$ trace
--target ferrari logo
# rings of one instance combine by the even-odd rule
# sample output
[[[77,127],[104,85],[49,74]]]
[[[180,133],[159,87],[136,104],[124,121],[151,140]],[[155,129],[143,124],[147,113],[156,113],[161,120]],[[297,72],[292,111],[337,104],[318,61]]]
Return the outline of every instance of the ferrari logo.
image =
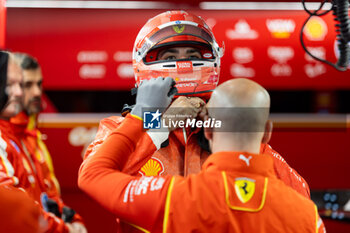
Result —
[[[252,197],[255,191],[255,180],[248,178],[245,177],[235,178],[235,191],[239,199],[242,203],[245,203],[249,201]]]
[[[185,25],[184,25],[178,24],[180,25],[175,25],[173,26],[173,30],[177,33],[182,33],[184,31],[185,27]]]

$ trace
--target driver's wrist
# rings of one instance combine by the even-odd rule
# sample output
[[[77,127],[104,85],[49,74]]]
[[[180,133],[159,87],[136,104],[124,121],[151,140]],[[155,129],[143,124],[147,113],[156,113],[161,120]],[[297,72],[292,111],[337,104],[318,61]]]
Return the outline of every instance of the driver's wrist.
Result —
[[[134,115],[142,119],[143,119],[143,110],[144,106],[141,104],[136,104],[133,108],[130,113],[133,115]]]

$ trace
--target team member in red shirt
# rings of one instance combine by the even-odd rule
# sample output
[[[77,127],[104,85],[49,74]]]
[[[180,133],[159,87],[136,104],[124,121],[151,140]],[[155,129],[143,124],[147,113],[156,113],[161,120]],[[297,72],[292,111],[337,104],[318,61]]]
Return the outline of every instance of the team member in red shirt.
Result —
[[[226,132],[222,132],[223,128],[205,129],[205,136],[208,140],[213,153],[205,162],[200,173],[185,178],[181,176],[164,176],[134,177],[120,171],[133,153],[138,143],[146,133],[143,129],[143,112],[142,108],[152,106],[162,109],[169,105],[174,95],[168,95],[174,81],[169,77],[164,79],[160,78],[144,81],[139,87],[135,106],[119,127],[115,129],[93,156],[87,157],[80,169],[78,186],[105,207],[124,221],[144,232],[260,232],[268,233],[281,232],[325,232],[322,220],[318,215],[317,208],[311,200],[303,196],[283,183],[275,174],[273,160],[270,155],[261,154],[261,143],[268,138],[272,128],[268,122],[270,99],[266,90],[254,82],[246,79],[236,79],[225,82],[216,89],[208,103],[208,114],[207,119],[211,118],[221,122]],[[215,108],[226,108],[216,112]]]
[[[41,184],[41,199],[48,198],[48,210],[60,216],[65,221],[82,233],[87,231],[80,216],[72,209],[65,205],[61,198],[59,183],[55,175],[51,157],[47,148],[41,137],[41,132],[38,130],[37,125],[38,114],[40,113],[41,109],[42,85],[43,79],[41,68],[36,59],[27,54],[21,53],[15,53],[15,57],[20,65],[23,72],[23,97],[22,99],[23,111],[10,119],[14,129],[15,135],[20,141],[26,153],[31,157]]]
[[[12,186],[16,188],[20,188],[25,191],[30,198],[40,204],[41,208],[40,212],[46,222],[46,232],[53,232],[76,233],[80,232],[80,229],[76,229],[71,223],[66,223],[62,220],[60,215],[57,216],[48,210],[46,189],[42,171],[35,157],[27,151],[21,139],[16,136],[15,126],[10,122],[10,118],[13,117],[22,110],[22,84],[23,78],[21,69],[15,61],[13,54],[10,54],[8,63],[7,84],[6,90],[8,94],[8,101],[0,115],[0,185]]]
[[[19,233],[23,232],[30,233],[39,233],[41,229],[39,224],[40,220],[40,210],[39,205],[34,202],[26,193],[12,186],[4,185],[0,185],[0,225],[1,231],[9,233]],[[7,78],[8,58],[8,54],[0,51],[0,113],[6,104],[8,99],[7,90]],[[44,224],[44,221],[41,222]]]

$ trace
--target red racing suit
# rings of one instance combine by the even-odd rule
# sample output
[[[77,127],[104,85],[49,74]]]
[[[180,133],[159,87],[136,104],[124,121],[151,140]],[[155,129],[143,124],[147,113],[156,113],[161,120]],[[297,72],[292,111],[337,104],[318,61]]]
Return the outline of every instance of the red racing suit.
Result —
[[[221,152],[211,155],[203,164],[202,171],[197,174],[185,178],[181,176],[150,176],[136,177],[120,172],[137,148],[140,140],[148,135],[142,129],[142,121],[133,117],[129,114],[120,126],[112,132],[106,141],[94,155],[86,158],[81,166],[79,173],[79,187],[89,194],[103,206],[126,222],[144,232],[165,232],[169,233],[184,232],[259,232],[264,233],[287,232],[325,232],[323,223],[317,212],[317,208],[312,201],[284,184],[275,174],[273,157],[263,154],[259,155],[242,152]]]
[[[200,129],[190,130],[192,129],[177,129],[169,134],[163,133],[152,133],[148,132],[143,135],[137,143],[136,148],[126,162],[121,171],[131,175],[143,175],[148,176],[163,175],[182,175],[186,177],[191,174],[196,174],[200,172],[201,167],[209,156],[209,152],[199,146],[198,139],[200,135]],[[291,187],[307,198],[310,198],[310,192],[307,182],[292,168],[291,168],[283,158],[267,144],[262,144],[260,153],[268,155],[272,157],[274,170],[277,177],[282,180],[285,184]],[[97,134],[94,141],[89,146],[84,157],[85,159],[90,156],[96,153],[97,150],[113,131],[120,126],[124,119],[123,117],[115,116],[101,120]],[[131,230],[128,224],[120,222],[118,232],[130,232]],[[168,145],[161,148],[161,144],[168,139]]]
[[[47,156],[41,149],[43,148],[38,145],[39,135],[37,129],[27,130],[28,118],[24,113],[21,113],[10,121],[0,120],[0,128],[1,132],[0,145],[1,149],[0,150],[1,163],[0,170],[0,184],[9,184],[19,188],[23,188],[33,200],[37,201],[43,208],[42,213],[49,224],[47,232],[68,232],[68,229],[62,219],[49,212],[44,211],[46,206],[43,204],[43,200],[49,198],[54,200],[58,205],[59,210],[61,213],[64,205],[61,199],[57,180],[54,175],[52,168],[51,160],[47,160]],[[76,214],[73,221],[81,221],[81,217]]]

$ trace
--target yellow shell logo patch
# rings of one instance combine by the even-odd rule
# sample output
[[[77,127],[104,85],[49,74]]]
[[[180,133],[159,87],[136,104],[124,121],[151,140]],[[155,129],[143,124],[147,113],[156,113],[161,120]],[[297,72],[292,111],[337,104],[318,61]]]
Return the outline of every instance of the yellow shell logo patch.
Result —
[[[236,178],[235,183],[235,191],[237,195],[237,196],[242,203],[245,203],[249,201],[252,197],[255,191],[255,180],[248,178],[243,177],[241,178]]]
[[[175,25],[173,26],[173,30],[177,33],[182,33],[184,31],[185,27],[185,25],[184,25],[178,24],[180,25]]]
[[[152,159],[148,160],[146,164],[141,168],[140,173],[145,176],[156,176],[161,174],[164,170],[164,168],[162,164],[159,160],[155,158],[150,158]]]

